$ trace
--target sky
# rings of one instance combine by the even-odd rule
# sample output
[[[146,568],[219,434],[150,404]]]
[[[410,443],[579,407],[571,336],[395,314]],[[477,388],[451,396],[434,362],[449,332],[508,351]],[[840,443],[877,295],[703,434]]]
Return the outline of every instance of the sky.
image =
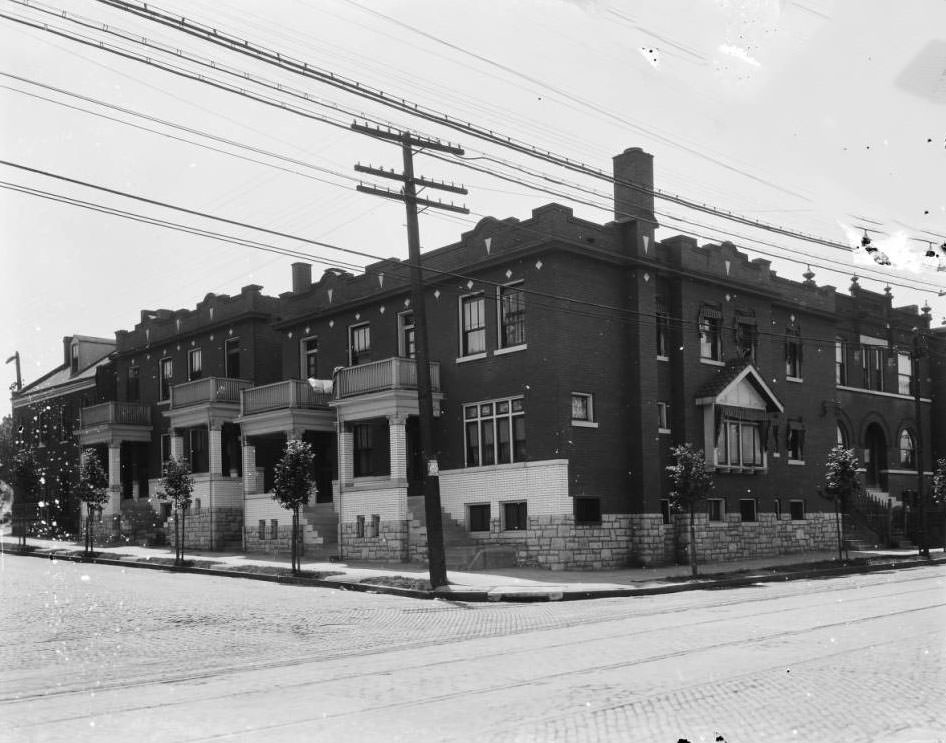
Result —
[[[751,257],[769,258],[778,274],[798,280],[809,265],[817,282],[846,291],[855,273],[861,286],[878,292],[890,284],[896,306],[929,303],[934,327],[946,321],[946,162],[946,0],[889,3],[878,0],[692,0],[643,3],[612,0],[265,0],[171,0],[148,4],[362,84],[607,172],[614,154],[638,146],[655,155],[655,187],[716,210],[709,214],[657,199],[658,238],[687,233],[704,243],[731,240]],[[24,384],[62,364],[62,337],[76,334],[109,337],[138,323],[141,309],[191,308],[208,293],[235,294],[246,284],[260,284],[270,296],[290,290],[290,257],[259,246],[311,255],[316,280],[328,265],[357,270],[372,258],[407,257],[403,204],[356,192],[357,162],[401,169],[399,148],[349,130],[354,115],[462,145],[465,160],[416,157],[417,173],[466,185],[468,216],[430,210],[420,216],[423,249],[450,244],[486,216],[528,218],[532,209],[551,201],[569,204],[580,217],[603,223],[613,218],[609,184],[395,110],[240,55],[94,0],[51,0],[43,4],[0,1],[0,86],[0,359],[20,352]],[[227,84],[287,105],[273,106],[112,53],[117,48],[207,79],[234,81],[224,70],[236,70],[244,80]],[[281,233],[277,236],[65,181],[63,177]],[[722,211],[850,247],[832,247],[721,218]],[[253,248],[140,221],[143,216],[258,243]],[[865,228],[892,265],[882,266],[858,247]],[[90,40],[96,47],[24,24],[23,20]],[[2,367],[4,386],[15,381],[14,364]],[[138,215],[136,221],[100,211],[105,207]],[[931,245],[941,260],[924,257]],[[0,398],[0,416],[11,408]]]

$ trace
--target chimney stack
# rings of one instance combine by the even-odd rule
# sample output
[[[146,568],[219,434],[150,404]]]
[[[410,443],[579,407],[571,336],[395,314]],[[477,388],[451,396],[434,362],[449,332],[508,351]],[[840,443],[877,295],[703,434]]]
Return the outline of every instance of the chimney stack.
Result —
[[[311,286],[311,264],[303,262],[297,262],[292,264],[292,294],[299,294],[308,290]]]
[[[615,221],[621,222],[635,219],[648,224],[640,226],[651,231],[658,226],[654,214],[654,204],[653,187],[654,183],[653,156],[639,148],[635,147],[627,149],[613,158],[614,200]]]

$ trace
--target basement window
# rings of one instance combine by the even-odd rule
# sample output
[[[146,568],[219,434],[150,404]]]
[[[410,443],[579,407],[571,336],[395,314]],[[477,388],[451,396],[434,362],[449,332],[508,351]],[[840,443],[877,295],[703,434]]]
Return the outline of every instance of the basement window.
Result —
[[[484,504],[471,504],[467,506],[468,516],[468,527],[470,532],[486,532],[490,531],[491,509],[489,502]]]
[[[600,525],[601,521],[601,510],[600,499],[596,497],[575,497],[573,500],[573,506],[575,522],[579,525]]]

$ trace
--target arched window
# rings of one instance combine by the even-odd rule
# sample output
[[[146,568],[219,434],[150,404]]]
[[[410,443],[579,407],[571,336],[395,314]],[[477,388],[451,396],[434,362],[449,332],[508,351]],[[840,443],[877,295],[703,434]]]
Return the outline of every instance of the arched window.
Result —
[[[899,435],[900,467],[909,468],[915,467],[916,460],[915,456],[916,450],[915,442],[912,434],[904,428]]]
[[[849,448],[847,431],[844,426],[840,422],[837,425],[836,437],[837,435],[837,445],[841,446],[845,448]]]

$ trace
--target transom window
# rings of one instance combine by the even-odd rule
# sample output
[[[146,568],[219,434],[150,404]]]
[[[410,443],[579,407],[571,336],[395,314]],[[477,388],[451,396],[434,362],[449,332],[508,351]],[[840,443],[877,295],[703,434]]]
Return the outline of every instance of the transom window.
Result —
[[[371,342],[370,325],[366,323],[349,327],[349,335],[350,364],[354,366],[366,363],[372,361],[371,352]]]
[[[729,419],[724,419],[722,423],[717,441],[717,463],[721,466],[744,467],[763,467],[763,458],[760,425],[758,421],[745,421]]]
[[[202,378],[202,352],[200,348],[196,348],[188,351],[188,380],[196,380]]]
[[[523,398],[512,398],[468,405],[464,407],[464,430],[466,461],[466,467],[484,466],[522,461],[526,460],[525,415]]]
[[[483,293],[466,296],[460,298],[461,322],[461,356],[467,356],[481,353],[485,353],[485,303]]]
[[[525,296],[520,284],[498,287],[499,315],[499,348],[508,348],[526,344],[525,321]]]

